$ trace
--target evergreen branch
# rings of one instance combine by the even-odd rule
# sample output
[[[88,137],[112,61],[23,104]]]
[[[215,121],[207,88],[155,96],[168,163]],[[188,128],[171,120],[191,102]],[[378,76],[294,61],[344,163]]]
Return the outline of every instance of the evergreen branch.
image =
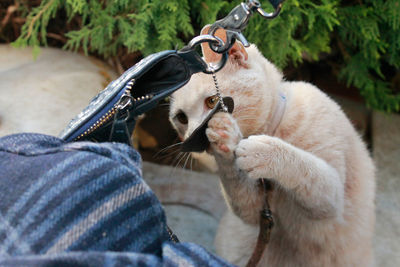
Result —
[[[34,17],[30,20],[27,34],[26,38],[29,38],[31,36],[33,29],[33,27],[36,21],[37,20],[51,7],[55,0],[50,0]]]
[[[365,98],[369,106],[378,109],[398,111],[400,104],[400,96],[395,94],[395,74],[400,72],[400,4],[398,0],[377,1],[371,0],[355,0],[346,2],[337,0],[293,0],[285,1],[280,17],[267,21],[256,15],[251,18],[244,34],[250,42],[255,43],[266,57],[282,69],[290,63],[296,64],[306,60],[320,60],[322,53],[331,55],[338,59],[336,63],[340,78],[348,84],[357,87]],[[87,54],[94,52],[106,58],[114,57],[118,54],[139,51],[144,56],[161,50],[174,48],[177,44],[181,46],[194,34],[199,32],[203,26],[225,16],[229,11],[244,0],[225,1],[221,0],[136,0],[89,0],[42,0],[40,5],[32,10],[27,1],[20,1],[20,11],[26,19],[19,37],[12,45],[19,46],[32,45],[36,54],[40,45],[45,45],[48,38],[57,38],[65,43],[64,48],[72,50],[82,49]],[[66,12],[66,25],[76,18],[80,21],[72,30],[64,28],[66,43],[61,35],[48,34],[48,23],[60,9]],[[271,11],[271,6],[262,4],[264,9]]]

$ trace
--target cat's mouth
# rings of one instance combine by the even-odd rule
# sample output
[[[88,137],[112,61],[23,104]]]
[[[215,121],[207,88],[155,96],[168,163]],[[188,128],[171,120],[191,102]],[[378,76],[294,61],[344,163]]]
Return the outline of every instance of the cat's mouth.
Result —
[[[206,129],[207,129],[208,121],[212,118],[215,113],[222,111],[222,107],[221,103],[218,103],[203,121],[181,145],[181,152],[203,152],[208,148],[210,143],[205,133]],[[224,105],[228,108],[228,112],[232,114],[234,107],[234,102],[232,97],[224,97],[223,100]]]

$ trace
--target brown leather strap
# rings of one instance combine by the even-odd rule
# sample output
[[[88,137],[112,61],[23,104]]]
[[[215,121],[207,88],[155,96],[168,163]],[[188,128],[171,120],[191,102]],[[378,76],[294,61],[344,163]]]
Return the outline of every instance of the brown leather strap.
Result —
[[[263,208],[260,212],[260,222],[259,233],[256,245],[252,255],[247,264],[246,267],[255,267],[259,262],[263,253],[265,250],[270,239],[271,230],[274,224],[272,214],[269,205],[267,197],[267,191],[270,191],[272,188],[270,183],[264,179],[259,179],[260,184],[262,188],[261,189],[264,195],[264,204]]]

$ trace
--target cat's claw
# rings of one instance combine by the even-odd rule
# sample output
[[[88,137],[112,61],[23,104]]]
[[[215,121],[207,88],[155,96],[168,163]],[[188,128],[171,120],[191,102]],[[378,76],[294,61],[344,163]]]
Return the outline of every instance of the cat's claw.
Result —
[[[234,152],[239,142],[242,138],[241,132],[234,118],[229,113],[219,112],[214,115],[212,119],[208,123],[208,127],[206,130],[206,134],[210,143],[211,151],[227,159],[234,159]]]
[[[249,178],[255,179],[262,178],[276,178],[277,173],[276,170],[280,168],[283,161],[281,160],[282,152],[282,148],[280,139],[265,135],[258,135],[256,136],[251,136],[240,141],[235,151],[236,159],[236,163],[239,168],[247,173]]]

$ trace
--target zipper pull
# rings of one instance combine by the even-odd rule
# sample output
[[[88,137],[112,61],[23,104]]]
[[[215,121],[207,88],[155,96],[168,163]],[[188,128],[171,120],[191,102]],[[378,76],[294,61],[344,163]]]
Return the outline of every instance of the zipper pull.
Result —
[[[109,141],[116,142],[125,143],[132,146],[131,138],[131,134],[128,128],[127,121],[130,115],[129,109],[133,104],[133,98],[131,94],[131,90],[134,83],[134,78],[127,84],[125,91],[118,102],[116,106],[116,111],[113,122],[109,138]]]
[[[109,142],[118,142],[127,144],[132,146],[131,135],[128,128],[127,121],[130,115],[129,110],[133,103],[133,99],[131,95],[130,90],[126,90],[120,99],[116,107],[116,111],[113,122],[109,138]]]
[[[117,108],[119,112],[123,111],[127,108],[131,107],[133,103],[133,98],[129,90],[127,90],[121,97],[116,107]]]
[[[127,84],[125,90],[125,91],[121,97],[116,107],[119,110],[117,111],[122,111],[129,107],[131,107],[132,104],[134,99],[133,98],[131,94],[131,90],[133,85],[134,85],[135,79],[131,79]]]

